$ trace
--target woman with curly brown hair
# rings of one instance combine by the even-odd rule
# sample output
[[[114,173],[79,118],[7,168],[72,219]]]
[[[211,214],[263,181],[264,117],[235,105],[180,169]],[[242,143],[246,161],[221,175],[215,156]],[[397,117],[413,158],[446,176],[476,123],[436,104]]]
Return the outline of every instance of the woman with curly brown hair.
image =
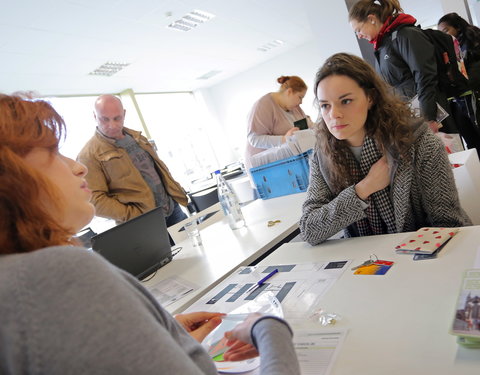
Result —
[[[72,236],[92,219],[95,210],[90,202],[91,193],[84,178],[87,172],[85,166],[58,153],[59,140],[64,131],[63,120],[48,103],[40,100],[30,100],[0,94],[0,301],[0,374],[79,374],[90,373],[113,374],[125,373],[146,374],[160,373],[183,374],[217,374],[216,366],[200,343],[206,335],[221,323],[222,314],[204,312],[181,314],[173,318],[135,278],[110,264],[99,255],[77,246]],[[262,374],[299,374],[299,369],[291,339],[291,331],[284,320],[252,313],[245,321],[226,334],[230,348],[224,355],[225,360],[243,360],[261,354]]]
[[[375,72],[372,67],[359,57],[340,52],[330,57],[317,73],[314,88],[322,119],[318,125],[317,147],[310,167],[310,183],[300,223],[303,238],[311,244],[321,243],[341,230],[349,237],[413,231],[425,226],[457,227],[472,224],[460,205],[453,175],[444,146],[423,121],[414,118],[407,104],[393,94],[391,90]]]

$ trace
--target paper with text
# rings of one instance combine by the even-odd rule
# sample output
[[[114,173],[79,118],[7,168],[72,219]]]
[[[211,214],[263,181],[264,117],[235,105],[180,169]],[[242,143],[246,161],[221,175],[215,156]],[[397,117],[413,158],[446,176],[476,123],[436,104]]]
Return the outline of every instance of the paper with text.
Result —
[[[194,284],[176,276],[174,276],[169,278],[159,281],[152,285],[148,285],[146,286],[150,293],[155,297],[159,304],[165,307],[169,306],[189,293],[190,293],[198,288]]]
[[[293,341],[300,367],[302,375],[328,375],[341,348],[346,334],[346,330],[341,330],[304,329],[300,330],[295,330]]]

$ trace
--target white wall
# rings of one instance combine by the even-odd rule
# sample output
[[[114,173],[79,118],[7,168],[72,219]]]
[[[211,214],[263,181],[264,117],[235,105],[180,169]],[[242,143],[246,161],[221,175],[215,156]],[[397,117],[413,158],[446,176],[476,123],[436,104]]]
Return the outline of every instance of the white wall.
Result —
[[[328,2],[328,9],[325,8],[325,2],[308,0],[299,1],[299,6],[305,6],[310,16],[309,23],[316,38],[304,45],[291,50],[249,70],[207,89],[198,90],[196,94],[202,96],[214,120],[222,130],[227,139],[228,145],[218,145],[221,150],[216,156],[225,164],[243,158],[243,154],[246,140],[247,116],[254,102],[267,93],[277,91],[279,86],[276,80],[281,75],[298,75],[306,82],[308,89],[302,105],[303,110],[315,120],[318,113],[313,105],[314,95],[312,88],[316,72],[327,57],[337,52],[348,52],[360,55],[360,51],[355,36],[348,23],[348,14],[346,6],[343,1]]]
[[[472,18],[472,23],[478,27],[480,27],[480,1],[476,0],[469,0],[470,10],[470,11]]]
[[[247,116],[254,102],[266,93],[277,91],[280,85],[275,80],[282,75],[298,75],[306,82],[309,87],[302,106],[305,112],[310,115],[315,115],[312,108],[313,94],[311,88],[315,73],[324,59],[316,51],[312,42],[266,62],[208,89],[200,91],[212,115],[220,125],[226,137],[229,148],[234,152],[227,155],[223,152],[222,158],[228,157],[232,159],[223,161],[227,163],[242,158],[246,140]]]
[[[455,12],[465,19],[468,20],[466,7],[465,6],[464,0],[441,0],[441,4],[443,12],[442,16],[448,13]]]

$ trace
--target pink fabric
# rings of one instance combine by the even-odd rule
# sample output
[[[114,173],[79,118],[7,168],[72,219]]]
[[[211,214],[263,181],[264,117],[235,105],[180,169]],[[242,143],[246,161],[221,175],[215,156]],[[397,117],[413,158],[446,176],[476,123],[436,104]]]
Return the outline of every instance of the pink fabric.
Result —
[[[254,105],[248,117],[248,125],[247,134],[254,133],[258,135],[283,136],[290,129],[294,127],[293,123],[284,110],[275,102],[271,93],[269,93],[260,98]],[[251,166],[250,157],[266,149],[267,148],[255,148],[247,141],[245,156],[245,165],[249,170]],[[305,118],[306,116],[302,109],[298,106],[291,111],[295,121]]]
[[[455,53],[458,66],[458,68],[463,75],[468,79],[469,78],[466,69],[462,52],[459,41],[454,37],[452,35],[452,41],[453,39]]]

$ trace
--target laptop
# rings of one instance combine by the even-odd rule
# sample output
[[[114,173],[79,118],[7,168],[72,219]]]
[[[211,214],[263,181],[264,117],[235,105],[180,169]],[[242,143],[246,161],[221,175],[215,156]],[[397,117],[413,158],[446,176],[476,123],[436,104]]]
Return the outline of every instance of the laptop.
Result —
[[[148,212],[116,226],[91,238],[92,249],[100,254],[114,265],[130,273],[140,280],[157,270],[172,260],[172,252],[168,233],[162,208],[158,207]]]

